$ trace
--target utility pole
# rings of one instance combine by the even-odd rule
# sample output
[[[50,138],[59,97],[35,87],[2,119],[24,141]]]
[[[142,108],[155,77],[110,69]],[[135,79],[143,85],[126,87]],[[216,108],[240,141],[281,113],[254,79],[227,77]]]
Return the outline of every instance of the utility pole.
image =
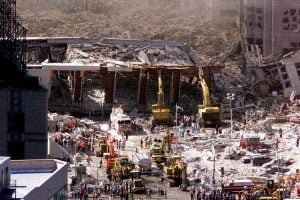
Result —
[[[215,187],[215,152],[214,143],[212,146],[213,160],[213,166],[212,181],[213,187]]]
[[[279,139],[277,139],[276,142],[276,146],[277,150],[276,155],[277,153],[277,165],[278,163],[277,168],[278,172],[277,177],[279,181],[279,188],[278,195],[278,199],[281,199],[280,195],[281,183],[282,180],[279,179],[280,175],[279,171],[280,167],[279,153],[278,148],[279,150]]]
[[[235,94],[232,93],[228,93],[227,96],[228,101],[229,99],[230,107],[230,124],[231,122],[230,131],[230,137],[229,135],[228,139],[232,136],[233,130],[233,121],[232,106],[232,102],[234,99]]]
[[[176,128],[175,126],[177,135],[178,133],[178,126],[177,128],[178,125],[178,121],[177,123],[178,119],[178,109],[182,110],[183,112],[183,108],[178,106],[176,102],[175,113],[175,122],[176,120],[175,124]]]

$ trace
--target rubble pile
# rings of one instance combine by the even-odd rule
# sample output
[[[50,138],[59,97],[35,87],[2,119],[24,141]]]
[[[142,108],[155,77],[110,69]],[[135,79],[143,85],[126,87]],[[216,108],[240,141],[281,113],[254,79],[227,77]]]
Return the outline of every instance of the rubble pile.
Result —
[[[209,23],[204,22],[203,12],[201,12],[201,2],[193,0],[187,2],[177,1],[159,1],[155,3],[151,3],[147,0],[133,0],[122,2],[114,0],[110,1],[62,1],[55,0],[50,2],[44,1],[40,1],[24,0],[19,6],[19,12],[28,24],[29,34],[33,36],[64,37],[70,36],[92,38],[99,39],[107,37],[130,39],[174,40],[186,46],[195,56],[199,60],[199,64],[207,65],[224,63],[236,50],[239,43],[240,37],[237,29],[234,25],[234,19],[230,22],[220,26],[213,25]],[[83,2],[86,2],[88,8],[83,8]],[[90,7],[89,4],[97,4]],[[84,54],[76,53],[84,57]]]
[[[189,179],[196,182],[200,180],[210,183],[212,179],[214,159],[215,155],[215,161],[216,179],[220,184],[221,179],[220,168],[225,167],[225,174],[224,183],[251,176],[260,176],[269,177],[276,176],[278,168],[278,159],[280,159],[280,172],[283,173],[290,174],[295,173],[296,169],[298,168],[299,160],[294,159],[294,155],[298,155],[297,148],[297,138],[299,141],[299,134],[296,128],[296,125],[289,123],[276,123],[272,124],[272,135],[263,131],[264,120],[253,121],[255,120],[249,120],[249,124],[251,124],[247,129],[243,129],[240,125],[241,130],[235,131],[231,134],[229,128],[225,128],[222,135],[216,134],[200,129],[201,137],[196,133],[187,138],[183,139],[179,138],[174,151],[180,154],[182,157],[188,164],[187,170]],[[243,149],[240,145],[241,138],[249,138],[251,137],[258,137],[261,143],[259,147],[248,147],[247,149]],[[248,164],[243,160],[248,157],[251,159],[252,163]],[[282,134],[282,136],[279,135],[279,129],[285,130]],[[227,137],[231,135],[229,139]],[[256,159],[258,160],[256,165]]]
[[[66,60],[63,62],[72,63],[79,63],[77,62],[86,63],[91,63],[108,62],[112,60],[135,63],[134,62],[144,65],[151,66],[170,66],[174,65],[185,66],[193,66],[194,64],[189,57],[179,46],[175,46],[176,44],[166,42],[166,44],[164,45],[155,46],[155,41],[152,47],[150,43],[137,43],[131,45],[121,44],[120,45],[116,44],[111,45],[107,44],[99,44],[85,45],[87,44],[79,45],[69,45],[66,54]]]

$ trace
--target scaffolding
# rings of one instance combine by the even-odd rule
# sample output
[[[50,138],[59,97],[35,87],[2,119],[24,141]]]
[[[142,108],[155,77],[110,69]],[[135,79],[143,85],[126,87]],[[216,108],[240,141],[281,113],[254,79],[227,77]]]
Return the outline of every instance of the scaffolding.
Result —
[[[25,27],[23,27],[21,23],[22,21],[20,17],[16,13],[16,0],[0,0],[0,55],[8,60],[13,64],[20,70],[24,72],[26,71],[26,35],[27,31]]]

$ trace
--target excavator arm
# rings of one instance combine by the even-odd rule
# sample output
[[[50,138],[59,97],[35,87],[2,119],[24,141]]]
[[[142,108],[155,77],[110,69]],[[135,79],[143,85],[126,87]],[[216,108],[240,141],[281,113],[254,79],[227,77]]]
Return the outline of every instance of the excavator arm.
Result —
[[[171,122],[170,109],[164,105],[164,95],[162,81],[161,74],[161,70],[158,70],[158,85],[157,100],[157,104],[153,104],[152,107],[152,114],[153,118],[152,125],[153,127],[158,124],[169,124],[173,122]]]
[[[199,116],[206,124],[220,124],[220,118],[219,113],[220,115],[220,111],[219,107],[215,107],[211,106],[211,104],[209,94],[209,89],[206,82],[204,78],[204,74],[201,68],[199,68],[199,82],[201,86],[202,90],[203,98],[203,104],[198,106],[198,110]]]
[[[204,107],[208,107],[211,106],[209,95],[209,89],[204,78],[203,79],[203,74],[202,70],[199,70],[199,78],[203,93],[203,105]]]

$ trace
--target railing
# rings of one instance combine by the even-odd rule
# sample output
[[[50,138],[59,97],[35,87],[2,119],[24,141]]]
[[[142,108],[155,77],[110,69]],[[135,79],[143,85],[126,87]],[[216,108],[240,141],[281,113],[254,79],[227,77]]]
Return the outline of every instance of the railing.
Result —
[[[20,17],[17,16],[16,11],[16,0],[0,0],[0,55],[8,59],[8,60],[22,71],[26,71],[26,37],[27,29],[22,26]]]

